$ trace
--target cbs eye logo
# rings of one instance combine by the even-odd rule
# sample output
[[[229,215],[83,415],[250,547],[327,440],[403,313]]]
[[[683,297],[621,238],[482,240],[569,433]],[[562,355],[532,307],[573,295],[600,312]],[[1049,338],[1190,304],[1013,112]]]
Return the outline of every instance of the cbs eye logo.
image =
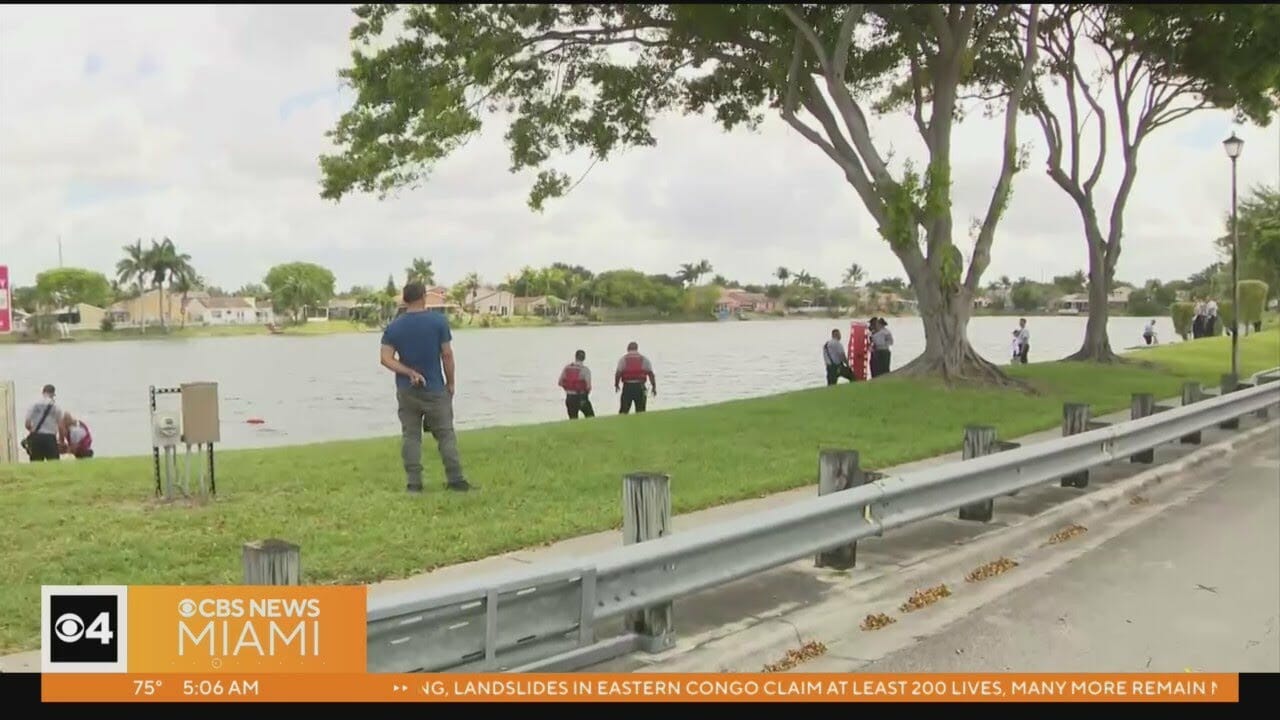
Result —
[[[117,663],[119,651],[117,640],[118,628],[118,597],[114,595],[51,595],[49,613],[50,630],[50,660],[54,663]]]

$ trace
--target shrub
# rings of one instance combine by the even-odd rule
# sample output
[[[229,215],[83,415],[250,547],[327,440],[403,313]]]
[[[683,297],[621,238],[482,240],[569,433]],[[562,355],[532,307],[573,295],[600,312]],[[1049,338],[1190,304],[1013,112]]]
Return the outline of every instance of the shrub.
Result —
[[[1186,302],[1175,302],[1170,309],[1170,314],[1176,333],[1185,340],[1191,335],[1195,309],[1194,303]]]
[[[1223,300],[1218,303],[1218,316],[1215,328],[1214,335],[1220,336],[1228,334],[1227,332],[1231,327],[1235,312],[1234,305],[1232,300]]]
[[[1261,321],[1270,289],[1267,283],[1259,280],[1243,280],[1238,283],[1241,311],[1240,320],[1243,325],[1253,325]]]
[[[115,325],[111,317],[109,316],[104,316],[100,323],[100,330],[105,333],[114,331]]]

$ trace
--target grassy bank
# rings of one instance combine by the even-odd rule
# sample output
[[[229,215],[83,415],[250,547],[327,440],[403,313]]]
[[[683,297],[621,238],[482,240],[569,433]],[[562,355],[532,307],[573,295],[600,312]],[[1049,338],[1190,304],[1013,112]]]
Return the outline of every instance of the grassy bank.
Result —
[[[680,513],[813,483],[817,449],[829,446],[857,447],[868,467],[884,467],[957,449],[965,423],[993,423],[1004,438],[1057,426],[1064,401],[1089,402],[1100,413],[1127,407],[1133,391],[1175,396],[1184,378],[1213,383],[1228,363],[1228,340],[1220,338],[1143,350],[1139,357],[1158,365],[1104,367],[1056,363],[1010,368],[1040,389],[1037,396],[968,388],[948,390],[932,384],[898,378],[642,415],[461,432],[460,446],[467,473],[483,490],[462,497],[437,490],[416,498],[404,495],[397,440],[391,438],[276,449],[222,452],[219,458],[217,503],[197,509],[156,506],[149,497],[152,484],[149,457],[0,467],[0,548],[0,649],[17,650],[38,646],[39,585],[60,583],[187,584],[239,582],[241,543],[254,538],[282,537],[302,544],[306,583],[363,582],[409,575],[435,567],[619,526],[619,478],[628,471],[651,469],[672,474],[675,513]],[[1242,340],[1242,370],[1249,373],[1280,364],[1280,332],[1272,330]],[[429,444],[425,452],[432,477],[440,476]]]

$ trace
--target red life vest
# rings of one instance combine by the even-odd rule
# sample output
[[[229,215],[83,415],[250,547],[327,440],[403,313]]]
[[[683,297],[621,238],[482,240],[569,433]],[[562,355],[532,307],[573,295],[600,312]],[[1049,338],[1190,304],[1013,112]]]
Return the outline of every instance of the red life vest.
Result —
[[[623,357],[623,367],[621,373],[621,380],[625,383],[642,383],[648,378],[648,372],[645,368],[645,361],[643,356],[637,353],[629,353]]]
[[[581,371],[581,367],[571,363],[564,368],[559,384],[566,392],[582,394],[588,392],[587,382]]]

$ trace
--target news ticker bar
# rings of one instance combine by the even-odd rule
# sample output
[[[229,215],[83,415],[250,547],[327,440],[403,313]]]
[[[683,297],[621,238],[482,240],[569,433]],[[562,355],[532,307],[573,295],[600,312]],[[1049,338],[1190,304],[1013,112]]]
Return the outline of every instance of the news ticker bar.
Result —
[[[974,674],[712,673],[684,674],[261,674],[46,674],[41,677],[41,700],[49,702],[674,702],[1239,702],[1241,675],[1232,673],[1052,674],[1030,673]]]

